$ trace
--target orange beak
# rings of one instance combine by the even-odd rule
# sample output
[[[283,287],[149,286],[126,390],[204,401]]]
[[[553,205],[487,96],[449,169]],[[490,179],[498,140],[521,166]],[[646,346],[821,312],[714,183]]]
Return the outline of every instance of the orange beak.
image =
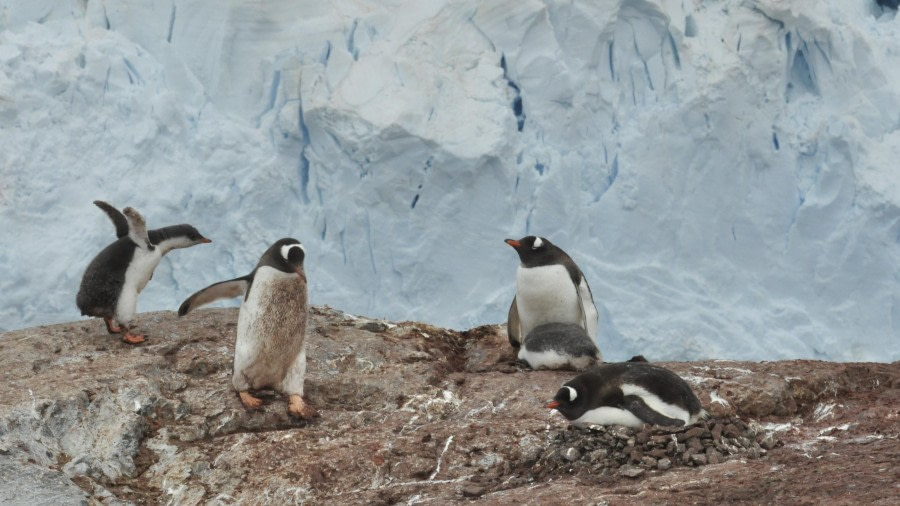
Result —
[[[511,239],[506,239],[505,242],[509,245],[515,248],[518,248],[520,245],[519,241]]]
[[[546,405],[546,408],[550,409],[554,409],[558,407],[561,404],[559,403],[561,402],[553,400],[555,401],[552,401]]]
[[[209,239],[204,237],[199,241],[202,243],[210,243],[213,242]]]

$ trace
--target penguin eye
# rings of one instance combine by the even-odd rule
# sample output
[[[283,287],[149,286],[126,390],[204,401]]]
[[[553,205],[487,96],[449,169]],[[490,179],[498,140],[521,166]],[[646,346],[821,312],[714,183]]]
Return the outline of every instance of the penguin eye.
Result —
[[[299,244],[291,244],[282,246],[281,250],[281,254],[284,259],[291,264],[295,264],[301,261],[304,257],[304,252],[303,247]]]
[[[540,237],[536,237],[533,244],[532,249],[538,249],[543,246],[543,242],[541,238]]]

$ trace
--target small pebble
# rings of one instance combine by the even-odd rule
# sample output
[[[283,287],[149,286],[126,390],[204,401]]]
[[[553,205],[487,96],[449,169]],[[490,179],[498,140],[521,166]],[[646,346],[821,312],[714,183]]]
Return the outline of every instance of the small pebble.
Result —
[[[470,483],[462,487],[461,494],[465,497],[479,497],[483,495],[486,491],[485,487],[475,484]]]
[[[619,475],[630,478],[635,478],[639,477],[645,473],[644,469],[638,466],[626,465],[619,468]]]
[[[388,330],[388,326],[382,322],[377,322],[371,321],[364,324],[359,327],[360,329],[375,333],[380,333],[384,332]]]

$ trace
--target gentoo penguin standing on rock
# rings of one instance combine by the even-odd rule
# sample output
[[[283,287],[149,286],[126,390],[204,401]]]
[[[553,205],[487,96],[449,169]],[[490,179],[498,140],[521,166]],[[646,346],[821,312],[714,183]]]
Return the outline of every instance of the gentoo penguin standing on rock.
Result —
[[[244,295],[244,299],[239,311],[233,368],[232,384],[239,394],[240,400],[247,408],[256,409],[261,406],[262,400],[250,394],[250,390],[271,388],[289,395],[289,413],[307,420],[318,415],[316,410],[302,399],[306,364],[305,338],[308,315],[307,298],[307,282],[303,265],[306,251],[297,239],[285,238],[277,241],[263,254],[254,270],[250,274],[234,279],[213,284],[197,292],[184,301],[179,309],[179,316],[183,316],[192,310],[216,300]]]
[[[631,427],[639,427],[645,423],[670,426],[681,426],[694,423],[707,415],[698,399],[686,382],[671,371],[645,362],[624,362],[626,363],[604,364],[577,376],[563,385],[547,408],[556,409],[575,426],[603,425],[621,425]]]
[[[533,369],[559,369],[568,368],[578,370],[585,369],[602,361],[602,355],[591,338],[581,326],[573,323],[547,323],[534,328],[526,337],[518,352],[518,359],[526,362]]]
[[[112,334],[123,333],[123,341],[130,344],[138,344],[145,340],[144,336],[131,334],[130,323],[135,313],[138,294],[143,290],[163,256],[173,249],[189,247],[198,244],[211,242],[190,225],[179,225],[151,231],[149,236],[143,217],[130,206],[121,213],[105,202],[95,201],[96,205],[106,211],[115,224],[118,239],[100,252],[90,263],[84,273],[75,302],[83,315],[103,318],[108,331]]]
[[[547,323],[570,323],[581,326],[593,341],[597,336],[597,312],[589,286],[582,272],[568,254],[545,238],[528,236],[519,240],[507,239],[506,243],[513,247],[519,255],[520,263],[516,275],[516,294],[509,309],[507,329],[510,343],[515,348],[519,348],[523,340],[534,328]]]

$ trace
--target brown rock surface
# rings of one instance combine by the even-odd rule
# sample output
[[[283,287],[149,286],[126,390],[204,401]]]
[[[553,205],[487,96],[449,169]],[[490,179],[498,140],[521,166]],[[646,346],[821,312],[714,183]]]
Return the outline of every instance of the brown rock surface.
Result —
[[[358,504],[483,502],[493,504],[656,504],[660,503],[897,504],[900,500],[900,363],[754,362],[717,361],[663,364],[689,380],[712,417],[694,428],[570,429],[562,417],[541,407],[573,373],[522,370],[515,362],[502,327],[487,326],[460,333],[417,323],[392,324],[350,317],[332,309],[316,307],[310,328],[306,396],[322,417],[308,424],[290,418],[284,397],[264,394],[264,409],[246,412],[229,385],[237,310],[201,310],[179,320],[171,311],[139,315],[138,322],[149,343],[135,347],[118,342],[98,319],[10,332],[0,336],[0,503],[107,504],[288,504],[295,503]]]

